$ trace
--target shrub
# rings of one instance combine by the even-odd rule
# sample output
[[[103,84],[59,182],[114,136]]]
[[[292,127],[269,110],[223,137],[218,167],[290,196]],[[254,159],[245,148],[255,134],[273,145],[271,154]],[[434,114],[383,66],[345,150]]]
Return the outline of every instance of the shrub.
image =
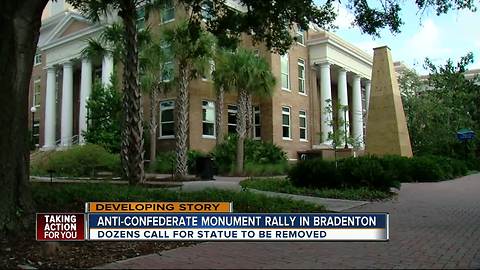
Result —
[[[278,146],[272,143],[266,142],[259,140],[245,139],[245,171],[248,173],[258,173],[262,175],[271,175],[279,173],[285,173],[288,166],[287,162],[286,153]],[[216,167],[220,173],[227,174],[233,172],[234,170],[236,159],[237,137],[233,135],[227,137],[225,141],[221,144],[216,146],[212,153],[214,155]]]
[[[289,166],[287,160],[282,162],[269,164],[265,164],[249,162],[245,163],[245,167],[244,168],[247,175],[256,176],[274,176],[283,175],[287,173],[288,169]]]
[[[294,166],[290,169],[288,173],[288,177],[292,182],[295,186],[312,187],[337,187],[341,185],[338,177],[334,162],[323,160],[319,158],[315,159],[300,161]]]
[[[346,158],[338,161],[338,167],[335,167],[335,162],[317,159],[302,161],[293,166],[288,175],[289,178],[295,186],[306,187],[331,188],[364,187],[377,190],[388,191],[390,187],[399,187],[401,182],[421,181],[425,182],[438,181],[455,178],[466,174],[468,170],[466,162],[461,160],[439,156],[423,156],[411,158],[396,156],[386,156],[381,158],[374,156],[364,156],[355,158]]]
[[[118,174],[121,170],[120,160],[118,155],[112,154],[108,152],[101,146],[92,144],[88,144],[83,146],[75,146],[63,151],[53,151],[31,162],[32,174],[46,175],[49,170],[53,170],[55,175],[66,176],[93,176],[97,172],[101,170],[106,170]]]
[[[466,175],[469,169],[467,162],[462,161],[457,159],[450,159],[450,163],[452,168],[452,177],[454,177]]]
[[[150,164],[149,171],[157,173],[166,174],[171,174],[173,171],[175,167],[175,154],[172,150],[167,152],[161,152],[157,154],[156,159],[153,163]]]
[[[212,152],[215,159],[215,164],[218,169],[219,173],[228,173],[234,170],[236,154],[236,144],[237,140],[236,136],[227,136],[224,142],[216,146]]]
[[[375,156],[363,156],[365,157],[355,158],[353,157],[340,160],[338,164],[338,175],[343,186],[348,187],[365,187],[380,190],[388,190],[392,187],[399,187],[400,183],[387,175],[388,174],[382,165],[381,159]]]
[[[188,153],[188,159],[187,164],[189,173],[191,174],[195,174],[197,173],[196,166],[196,162],[197,158],[206,156],[206,154],[200,151],[196,150],[189,150]]]
[[[87,116],[89,123],[88,130],[83,134],[87,142],[103,146],[107,150],[112,153],[119,153],[121,144],[122,103],[122,95],[118,88],[115,76],[113,76],[111,87],[104,88],[99,81],[95,81],[90,98],[88,99],[87,106],[89,112]]]
[[[410,172],[413,181],[425,181],[427,182],[443,180],[445,177],[441,167],[435,160],[429,157],[415,157],[411,163],[411,168]]]
[[[158,153],[155,162],[152,163],[149,168],[149,171],[157,173],[166,174],[170,174],[174,172],[176,161],[176,157],[175,152],[171,151],[166,152],[162,152]],[[188,153],[188,161],[187,161],[189,173],[194,174],[196,170],[196,158],[206,155],[204,153],[196,150],[189,150]]]
[[[397,182],[412,182],[410,171],[411,167],[411,162],[409,158],[396,155],[386,155],[381,158],[380,161],[385,172],[387,177]]]
[[[467,159],[466,164],[468,169],[471,170],[480,170],[480,158],[473,158],[468,160]]]
[[[467,173],[468,169],[466,162],[460,160],[447,157],[429,155],[427,156],[421,156],[412,158],[411,162],[412,164],[411,178],[415,181],[438,181],[452,178],[464,175]]]
[[[249,139],[245,141],[245,157],[246,161],[258,163],[263,164],[273,164],[277,162],[283,162],[287,160],[285,152],[278,146],[272,143],[266,142],[259,140],[253,140]]]
[[[100,183],[73,183],[66,184],[56,183],[53,185],[46,183],[32,183],[32,197],[38,209],[48,212],[83,211],[85,201],[138,201],[142,202],[149,201],[158,201],[173,202],[177,201],[188,202],[205,202],[218,201],[233,202],[235,212],[256,213],[284,213],[325,212],[326,208],[302,201],[295,201],[287,198],[269,197],[264,195],[246,191],[242,192],[212,189],[190,192],[181,192],[156,188],[150,189],[139,186],[132,186],[116,184]]]
[[[365,187],[351,188],[322,188],[302,187],[294,186],[290,180],[279,178],[270,178],[266,179],[260,178],[255,178],[251,179],[243,180],[240,184],[242,187],[266,191],[270,191],[291,194],[303,195],[326,198],[344,199],[353,200],[372,200],[385,199],[391,197],[394,193],[370,189]]]

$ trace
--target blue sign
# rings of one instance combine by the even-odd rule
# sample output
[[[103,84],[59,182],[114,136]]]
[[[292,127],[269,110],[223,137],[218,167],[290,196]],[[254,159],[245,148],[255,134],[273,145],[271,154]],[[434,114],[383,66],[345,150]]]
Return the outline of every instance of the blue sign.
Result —
[[[354,213],[348,214],[344,213],[338,214],[323,213],[319,214],[275,214],[225,213],[169,213],[165,214],[153,213],[88,213],[88,222],[89,228],[94,229],[111,228],[109,229],[132,228],[138,229],[143,228],[239,228],[344,228],[362,229],[371,228],[381,228],[385,229],[387,225],[388,214],[384,213]]]
[[[465,128],[460,130],[455,134],[457,135],[457,139],[463,142],[468,141],[474,139],[475,135],[474,131]]]

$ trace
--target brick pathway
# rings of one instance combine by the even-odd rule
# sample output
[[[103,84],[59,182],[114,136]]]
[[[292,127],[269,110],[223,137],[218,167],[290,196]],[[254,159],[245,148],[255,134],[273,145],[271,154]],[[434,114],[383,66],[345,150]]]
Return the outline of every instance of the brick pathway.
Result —
[[[399,196],[391,201],[369,204],[348,210],[352,212],[366,212],[385,211],[390,213],[390,241],[381,243],[329,242],[210,242],[135,258],[106,265],[98,268],[403,268],[469,268],[480,269],[480,173],[451,181],[432,183],[403,184]]]

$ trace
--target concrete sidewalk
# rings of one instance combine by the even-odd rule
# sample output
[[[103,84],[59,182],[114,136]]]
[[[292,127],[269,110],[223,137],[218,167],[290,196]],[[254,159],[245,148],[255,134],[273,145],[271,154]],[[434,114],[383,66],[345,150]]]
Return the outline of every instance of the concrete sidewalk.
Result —
[[[196,191],[208,188],[213,188],[237,191],[248,190],[255,193],[265,195],[269,197],[279,197],[299,201],[303,201],[318,205],[323,206],[330,211],[342,211],[370,203],[366,201],[357,201],[337,199],[323,198],[309,196],[297,195],[251,189],[244,189],[240,186],[240,182],[249,178],[247,177],[232,177],[214,176],[215,180],[209,181],[197,181],[183,182],[183,187],[174,187],[168,189],[186,191]]]
[[[343,211],[370,203],[371,202],[365,201],[358,201],[338,199],[323,198],[317,197],[290,194],[273,192],[268,191],[264,191],[253,189],[247,189],[255,193],[262,194],[271,197],[280,197],[298,201],[303,201],[311,203],[317,205],[323,205],[327,210],[332,211],[338,212]]]
[[[239,183],[249,177],[236,177],[214,176],[215,180],[205,181],[186,181],[182,182],[166,181],[145,181],[146,184],[152,185],[171,190],[189,192],[212,188],[236,191],[248,190],[255,193],[265,195],[269,197],[279,197],[299,201],[305,201],[316,205],[323,206],[329,211],[342,211],[370,203],[366,201],[357,201],[337,199],[323,198],[316,197],[264,191],[253,189],[243,189]],[[123,184],[128,184],[128,182],[123,180],[93,180],[86,178],[81,178],[74,180],[66,178],[56,178],[52,180],[56,183],[77,183],[82,182],[87,183],[100,183]],[[50,177],[41,177],[31,176],[31,182],[50,182]],[[157,175],[160,177],[169,177],[169,175]],[[174,187],[169,187],[172,185],[181,185]]]

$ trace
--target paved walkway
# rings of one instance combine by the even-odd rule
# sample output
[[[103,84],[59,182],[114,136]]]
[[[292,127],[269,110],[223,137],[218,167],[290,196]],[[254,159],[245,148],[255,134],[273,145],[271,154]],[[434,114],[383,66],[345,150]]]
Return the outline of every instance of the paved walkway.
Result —
[[[365,201],[358,201],[335,199],[323,198],[282,193],[264,191],[253,189],[247,189],[253,192],[265,195],[271,197],[280,197],[300,201],[305,201],[314,204],[324,206],[327,210],[338,212],[370,203]],[[175,187],[170,189],[186,191],[195,191],[207,188],[214,188],[241,191],[242,189],[239,183],[243,180],[247,179],[247,177],[229,177],[215,176],[215,181],[199,181],[183,182],[183,186],[179,188]]]
[[[191,191],[196,191],[208,188],[227,189],[225,190],[241,191],[242,189],[239,183],[247,177],[231,177],[215,176],[215,180],[211,181],[187,181],[183,182],[161,181],[147,181],[144,183],[163,189],[179,190],[188,192]],[[356,201],[336,199],[322,198],[307,196],[296,195],[249,189],[251,192],[258,193],[271,197],[281,197],[294,200],[305,201],[314,204],[323,206],[328,210],[337,212],[342,211],[369,203],[365,201]],[[78,178],[74,180],[65,177],[52,179],[54,183],[75,183],[82,182],[95,183],[128,184],[128,181],[118,180],[108,180],[104,179],[100,180],[92,180],[88,178]],[[31,176],[31,182],[51,182],[50,177],[45,177]],[[168,175],[158,175],[160,178],[170,176]]]
[[[373,242],[209,242],[117,262],[105,265],[99,268],[475,268],[480,269],[480,173],[455,180],[436,183],[421,183],[403,184],[399,195],[395,200],[368,204],[348,210],[352,212],[390,212],[390,242]]]

